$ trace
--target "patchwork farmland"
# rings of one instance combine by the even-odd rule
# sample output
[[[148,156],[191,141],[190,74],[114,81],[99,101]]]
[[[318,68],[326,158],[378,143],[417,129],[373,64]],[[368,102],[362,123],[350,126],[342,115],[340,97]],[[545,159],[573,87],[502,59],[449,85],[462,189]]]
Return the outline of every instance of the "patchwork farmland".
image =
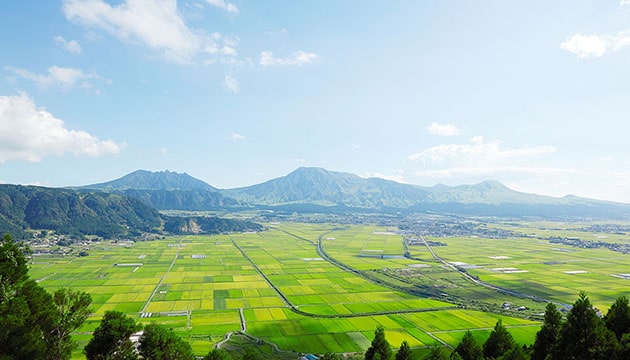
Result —
[[[286,223],[274,225],[264,232],[213,236],[185,236],[145,242],[95,243],[85,257],[34,256],[30,275],[50,292],[64,286],[91,293],[93,300],[93,314],[73,337],[84,345],[106,310],[121,311],[143,323],[157,322],[171,328],[190,343],[197,354],[203,355],[231,333],[241,332],[283,351],[322,353],[327,352],[362,352],[368,347],[377,325],[383,326],[393,347],[406,339],[412,347],[457,345],[467,329],[483,340],[500,317],[519,343],[530,344],[541,323],[516,310],[488,312],[478,311],[486,306],[490,311],[508,302],[527,305],[530,314],[544,308],[545,304],[517,297],[470,283],[461,274],[433,258],[426,246],[409,246],[410,258],[404,258],[403,238],[389,230],[371,226],[336,226]],[[628,280],[613,274],[629,274],[627,255],[603,249],[581,249],[529,238],[501,239],[469,238],[435,238],[447,246],[432,247],[444,262],[468,265],[466,272],[486,282],[563,303],[571,303],[581,289],[587,291],[596,305],[605,307],[628,290]],[[412,290],[426,284],[439,290],[440,296],[419,297]]]

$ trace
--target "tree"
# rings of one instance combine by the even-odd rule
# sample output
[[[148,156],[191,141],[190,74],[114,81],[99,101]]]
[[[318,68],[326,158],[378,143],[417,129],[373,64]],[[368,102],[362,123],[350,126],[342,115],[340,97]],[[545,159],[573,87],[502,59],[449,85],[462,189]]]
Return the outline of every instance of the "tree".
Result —
[[[481,348],[474,338],[471,332],[467,331],[461,341],[456,348],[455,351],[461,356],[462,360],[483,360],[483,353]]]
[[[70,334],[82,325],[92,311],[89,308],[92,301],[91,296],[84,292],[76,291],[66,288],[61,288],[54,293],[53,299],[58,315],[58,321],[54,329],[50,340],[48,358],[51,359],[69,359],[71,355],[72,349],[77,345],[72,340]]]
[[[608,311],[604,319],[605,325],[610,331],[614,332],[618,340],[621,340],[623,334],[630,332],[630,309],[628,299],[626,296],[622,296],[615,301]]]
[[[518,346],[514,346],[504,354],[501,358],[501,360],[527,360],[531,358],[527,356],[526,352],[522,348]]]
[[[243,360],[260,360],[261,358],[258,352],[251,347],[247,347],[244,352],[242,359]]]
[[[409,346],[407,341],[405,340],[406,341],[402,341],[401,345],[397,353],[396,352],[395,360],[410,360],[413,358],[412,355],[411,350]]]
[[[533,345],[533,349],[532,360],[544,360],[551,352],[557,341],[562,324],[562,314],[558,311],[556,306],[552,303],[548,303],[545,313],[543,325],[536,335],[535,341]]]
[[[616,340],[614,334],[604,326],[603,321],[598,317],[589,300],[585,292],[581,292],[578,299],[574,304],[567,317],[567,320],[561,329],[557,343],[553,353],[553,358],[561,360],[566,359],[577,360],[610,359],[616,345]]]
[[[213,349],[205,356],[203,360],[230,360],[232,359],[229,354],[229,353],[222,349]]]
[[[630,359],[630,333],[625,333],[622,337],[618,348],[616,352],[616,358],[619,359]]]
[[[430,352],[422,359],[425,360],[448,360],[447,356],[442,351],[440,346],[434,346],[430,348]]]
[[[509,350],[515,346],[515,343],[512,336],[503,325],[500,318],[495,325],[495,326],[489,337],[483,345],[483,352],[484,356],[488,359],[496,359],[505,354]]]
[[[365,360],[373,360],[377,359],[384,360],[390,360],[392,353],[391,347],[385,338],[384,328],[379,325],[374,332],[375,336],[370,346],[367,350],[365,356]]]
[[[31,251],[26,245],[17,243],[7,234],[0,239],[0,330],[0,358],[17,359],[46,359],[49,353],[48,344],[53,330],[58,320],[58,316],[51,296],[33,280],[28,278],[27,256]]]
[[[5,286],[15,285],[25,281],[28,279],[28,269],[26,256],[30,255],[30,249],[24,244],[19,244],[15,242],[9,234],[5,234],[1,240],[0,249],[0,278],[3,290],[0,296],[8,295],[5,292]]]
[[[194,355],[189,344],[176,335],[176,334],[160,325],[153,323],[145,326],[144,331],[139,342],[139,353],[144,359],[151,360],[190,360],[194,359]]]
[[[86,355],[88,360],[111,360],[136,359],[137,357],[133,344],[129,338],[131,334],[137,331],[141,328],[134,320],[117,311],[106,311],[99,326],[95,330],[91,339],[84,349]]]

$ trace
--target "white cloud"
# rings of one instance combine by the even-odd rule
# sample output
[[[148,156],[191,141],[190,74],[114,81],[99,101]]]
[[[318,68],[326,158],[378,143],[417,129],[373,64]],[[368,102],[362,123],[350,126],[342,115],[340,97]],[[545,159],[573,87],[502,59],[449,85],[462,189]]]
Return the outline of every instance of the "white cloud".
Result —
[[[238,81],[233,77],[229,75],[226,75],[224,79],[224,85],[230,92],[234,93],[238,93],[240,90],[240,86]]]
[[[427,130],[430,134],[440,136],[456,136],[462,133],[461,129],[455,125],[450,123],[442,124],[437,123],[433,121],[427,128]]]
[[[547,176],[557,174],[564,174],[573,173],[576,171],[572,169],[549,167],[520,166],[465,166],[461,167],[455,167],[443,169],[427,170],[419,170],[415,172],[416,175],[421,176],[425,176],[439,178],[459,176],[482,176],[500,173],[515,173],[526,174],[536,176]]]
[[[417,153],[409,155],[409,159],[423,165],[422,170],[416,171],[416,175],[436,177],[446,177],[468,175],[485,175],[502,172],[515,173],[523,173],[540,176],[562,172],[571,172],[571,170],[531,164],[532,159],[555,152],[555,147],[548,146],[525,147],[514,149],[504,149],[499,141],[485,142],[482,136],[472,137],[467,144],[449,144],[434,146]]]
[[[233,140],[241,141],[246,139],[247,138],[243,135],[238,133],[233,132],[230,136],[230,139]]]
[[[64,0],[63,11],[68,20],[88,27],[102,30],[116,37],[125,42],[144,45],[161,53],[168,60],[180,63],[191,63],[197,61],[200,56],[219,55],[232,56],[236,54],[232,40],[225,40],[221,34],[217,33],[209,35],[201,30],[193,29],[188,26],[178,10],[176,0],[125,0],[121,3],[113,6],[101,0]]]
[[[232,14],[239,14],[239,10],[237,6],[231,3],[228,3],[223,0],[206,0],[207,3],[213,6],[224,10]]]
[[[368,178],[379,178],[392,181],[399,183],[408,184],[408,183],[404,178],[404,174],[403,170],[399,170],[397,174],[393,175],[387,175],[377,172],[367,172],[361,177]]]
[[[521,149],[507,150],[500,149],[500,141],[494,141],[486,143],[482,136],[476,136],[471,138],[467,144],[448,144],[435,146],[409,156],[409,160],[418,161],[427,164],[432,163],[453,161],[451,162],[483,163],[494,162],[521,157],[526,157],[548,153],[555,152],[555,148],[551,146],[526,147]]]
[[[71,153],[75,155],[98,156],[109,154],[118,154],[126,144],[117,143],[111,140],[103,141],[84,131],[67,129],[63,121],[54,117],[51,113],[36,107],[32,99],[26,93],[15,96],[0,96],[0,163],[17,160],[33,162],[41,161],[43,157],[50,155],[62,156],[66,153]]]
[[[58,87],[67,90],[76,86],[77,85],[83,88],[91,88],[92,86],[89,80],[99,79],[109,83],[110,81],[101,77],[96,72],[87,73],[80,69],[66,67],[52,66],[47,69],[47,74],[36,74],[27,70],[6,65],[5,70],[13,73],[21,77],[34,82],[39,86],[43,88]]]
[[[602,35],[589,35],[575,34],[561,44],[561,48],[570,52],[578,56],[578,58],[600,57],[611,51],[616,51],[630,45],[630,31],[626,31],[611,35],[606,34]]]
[[[69,53],[79,54],[83,51],[80,45],[76,40],[72,40],[68,41],[64,38],[61,36],[56,36],[54,39],[55,43],[57,43],[60,47],[66,51],[71,52]]]
[[[274,57],[272,51],[263,51],[260,55],[260,59],[259,64],[265,67],[270,66],[299,66],[310,63],[318,58],[318,54],[301,51],[294,52],[291,56],[284,58],[280,58]]]
[[[620,0],[620,6],[623,6],[630,5],[630,0]]]

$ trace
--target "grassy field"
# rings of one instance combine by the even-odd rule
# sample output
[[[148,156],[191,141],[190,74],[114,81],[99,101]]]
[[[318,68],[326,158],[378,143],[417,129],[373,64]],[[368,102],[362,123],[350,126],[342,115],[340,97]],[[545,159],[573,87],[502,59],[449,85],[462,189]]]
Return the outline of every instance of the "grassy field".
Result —
[[[376,325],[384,326],[389,342],[396,347],[405,339],[413,347],[456,345],[467,329],[480,339],[485,339],[499,317],[521,344],[531,344],[540,324],[535,321],[454,307],[451,303],[414,296],[379,285],[330,263],[318,254],[316,244],[320,237],[328,255],[351,268],[368,272],[412,274],[415,278],[425,278],[462,296],[483,297],[485,301],[502,304],[502,294],[459,284],[465,282],[457,272],[446,270],[432,259],[425,247],[411,247],[412,255],[423,261],[403,259],[402,237],[387,229],[368,226],[335,227],[331,225],[295,224],[276,224],[264,233],[209,236],[184,236],[146,242],[98,243],[91,246],[87,257],[34,256],[30,275],[50,292],[64,286],[91,293],[93,300],[93,314],[74,337],[83,347],[106,310],[119,310],[143,323],[157,322],[167,326],[191,343],[196,354],[204,355],[228,333],[245,329],[245,333],[288,351],[322,353],[327,352],[362,352],[368,347]],[[530,238],[503,239],[463,238],[434,238],[448,245],[433,248],[444,260],[474,265],[466,271],[488,282],[549,298],[561,302],[572,303],[580,290],[585,290],[599,308],[605,308],[628,289],[628,281],[610,275],[617,273],[629,273],[627,255],[601,249],[579,249]],[[82,358],[79,350],[74,357]]]

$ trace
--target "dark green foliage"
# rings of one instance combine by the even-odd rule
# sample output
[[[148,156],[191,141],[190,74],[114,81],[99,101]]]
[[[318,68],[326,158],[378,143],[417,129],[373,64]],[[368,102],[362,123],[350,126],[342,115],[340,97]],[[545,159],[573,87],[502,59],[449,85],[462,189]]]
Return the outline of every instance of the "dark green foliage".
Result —
[[[65,289],[56,292],[54,298],[34,281],[28,278],[28,269],[25,255],[31,253],[27,246],[16,243],[9,235],[5,235],[0,243],[0,359],[41,359],[60,360],[69,358],[73,345],[69,334],[83,323],[88,313],[86,309],[91,301],[89,295]]]
[[[434,346],[430,348],[430,352],[422,359],[425,360],[448,360],[448,356],[443,352],[440,346]]]
[[[604,316],[604,321],[607,328],[615,333],[618,340],[621,340],[623,334],[630,333],[630,309],[629,305],[628,298],[623,296],[616,300],[610,308],[605,317]]]
[[[0,347],[0,358],[13,359],[46,359],[48,352],[47,341],[57,322],[57,317],[51,296],[42,288],[37,285],[35,281],[29,279],[10,287],[9,293],[2,294],[3,298],[0,302]]]
[[[339,356],[335,354],[331,353],[326,353],[324,354],[317,359],[322,360],[341,360],[343,359]]]
[[[212,234],[216,234],[230,232],[255,231],[262,231],[263,229],[261,225],[250,221],[228,219],[213,217],[183,217],[163,216],[165,221],[164,228],[165,231],[175,234],[189,234],[193,233]]]
[[[455,350],[463,360],[483,360],[483,353],[481,348],[474,338],[471,332],[467,331],[464,336],[462,340],[455,349]]]
[[[625,333],[622,337],[618,347],[616,351],[616,359],[623,360],[625,360],[630,359],[630,331],[629,333]]]
[[[486,359],[496,359],[505,354],[509,350],[515,346],[515,343],[512,336],[503,325],[500,318],[495,325],[495,326],[489,337],[483,345],[483,353]]]
[[[232,198],[226,197],[215,190],[212,191],[200,189],[180,190],[171,190],[161,189],[157,190],[135,189],[112,191],[112,192],[139,199],[146,204],[152,207],[162,210],[180,210],[195,211],[218,210],[242,207],[240,203]]]
[[[392,353],[391,347],[385,337],[384,329],[382,326],[378,326],[375,331],[375,336],[371,343],[371,346],[367,350],[365,356],[365,360],[374,360],[378,359],[383,360],[390,360]]]
[[[140,326],[136,324],[134,320],[117,311],[106,311],[99,326],[95,330],[92,338],[86,346],[84,351],[88,360],[111,360],[136,359],[137,357],[134,350],[133,345],[129,338],[131,334],[139,330]]]
[[[503,360],[528,360],[531,358],[527,354],[524,349],[518,346],[514,346],[505,353],[500,359]]]
[[[413,358],[412,355],[411,350],[407,342],[408,341],[403,341],[401,344],[399,349],[397,353],[396,352],[395,360],[410,360]]]
[[[176,335],[176,334],[160,325],[153,323],[145,326],[143,334],[140,339],[139,351],[141,356],[145,359],[150,360],[190,360],[194,359],[194,355],[189,344]]]
[[[0,242],[0,330],[0,359],[45,359],[47,352],[47,341],[57,321],[57,316],[51,296],[47,293],[32,280],[28,279],[28,269],[25,255],[30,251],[23,245],[16,243],[7,233]]]
[[[4,286],[13,286],[28,279],[28,269],[26,256],[30,254],[30,249],[23,244],[15,242],[9,234],[4,234],[0,244],[0,279],[3,285],[0,300],[9,295],[7,292],[10,289],[5,289]]]
[[[213,349],[205,356],[203,360],[230,360],[232,359],[228,352],[224,350],[220,349]]]
[[[536,334],[536,338],[533,347],[532,360],[544,360],[552,351],[557,341],[562,324],[562,314],[558,311],[556,306],[552,303],[549,303],[546,308],[543,324],[540,331]]]
[[[89,308],[92,301],[91,296],[85,292],[81,292],[66,288],[61,288],[54,293],[53,300],[59,317],[58,321],[51,334],[51,338],[49,342],[49,352],[50,358],[59,359],[66,359],[70,358],[71,353],[76,344],[71,338],[70,334],[82,325],[92,311]]]
[[[261,360],[261,357],[259,353],[251,347],[247,347],[244,352],[242,359],[243,360]]]
[[[109,238],[132,234],[142,231],[150,231],[160,226],[161,222],[158,211],[135,199],[119,195],[94,192],[90,193],[79,193],[73,190],[13,185],[0,185],[0,231],[5,231],[17,228],[23,229],[27,228],[53,230],[59,233],[83,235],[96,235]],[[20,237],[26,236],[22,230]]]
[[[616,346],[614,333],[604,327],[603,321],[597,315],[585,293],[581,292],[578,299],[574,304],[567,317],[566,323],[562,326],[557,344],[553,352],[553,358],[562,360],[567,359],[576,360],[611,359]]]
[[[452,360],[462,360],[462,358],[459,354],[458,352],[454,351],[453,351],[450,356],[449,359]]]

